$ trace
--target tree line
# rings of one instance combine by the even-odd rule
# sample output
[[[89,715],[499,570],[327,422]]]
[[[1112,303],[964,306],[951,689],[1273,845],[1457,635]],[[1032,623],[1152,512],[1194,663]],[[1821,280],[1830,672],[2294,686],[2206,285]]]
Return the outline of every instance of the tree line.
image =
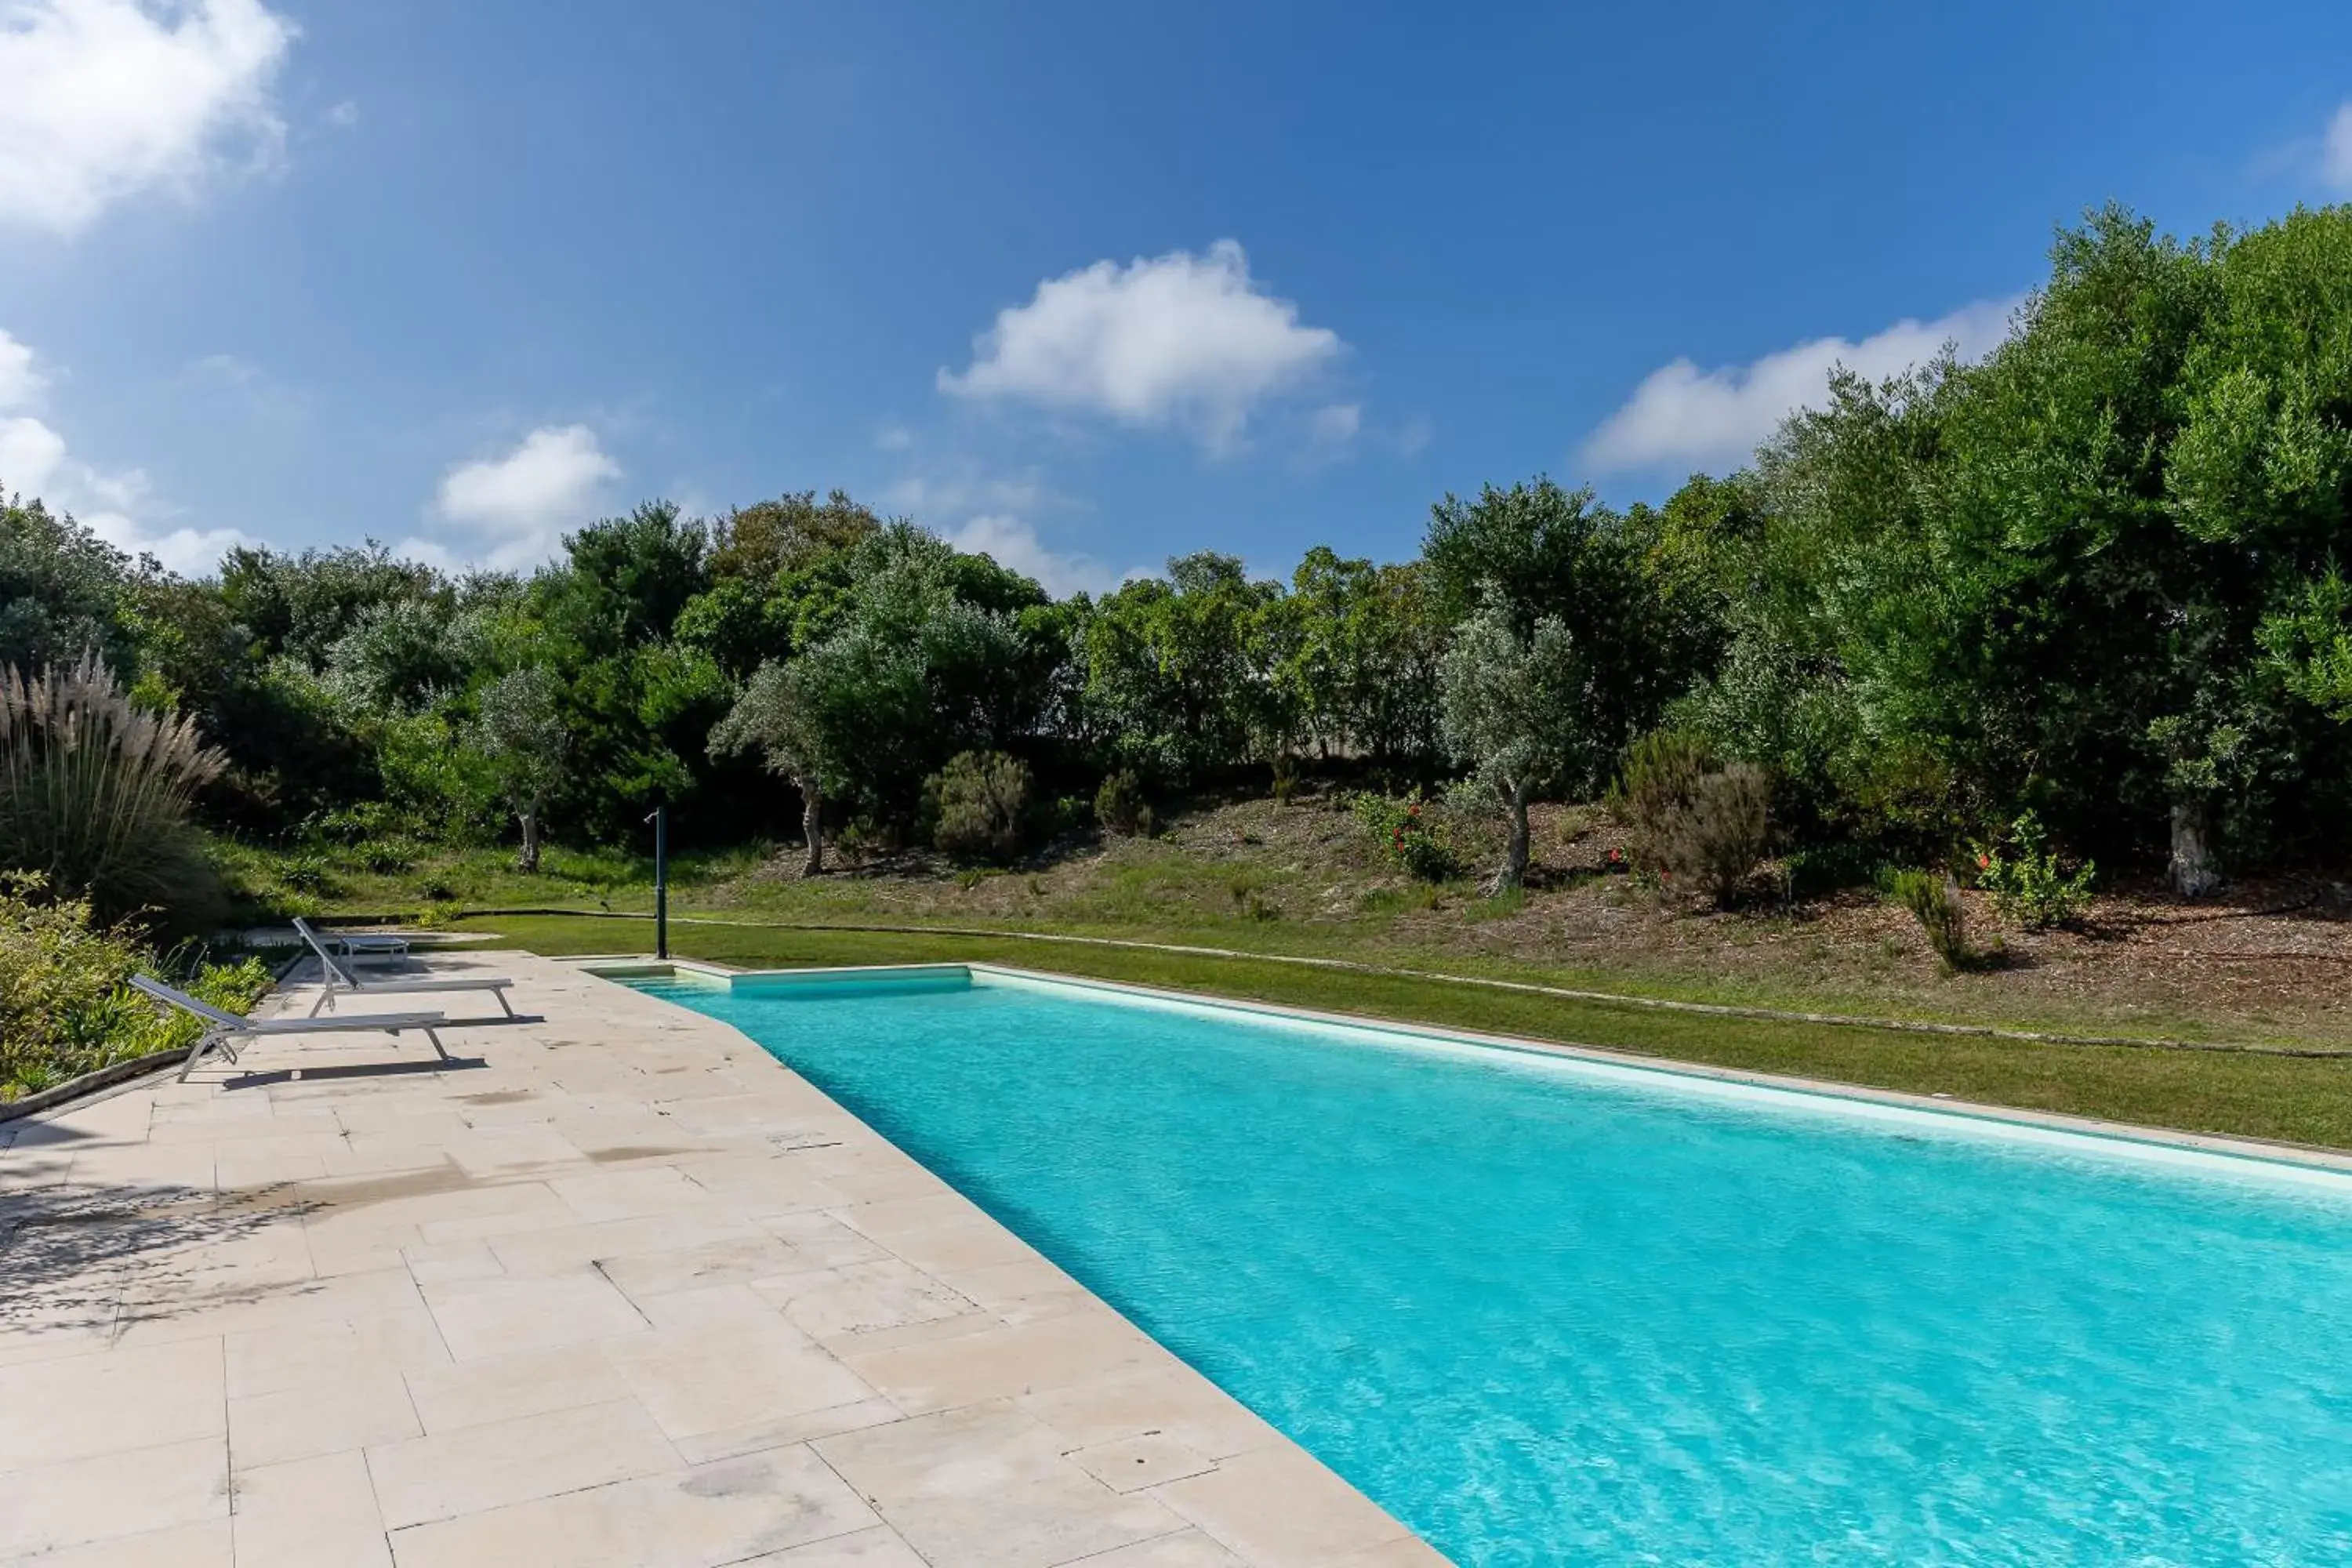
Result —
[[[1614,508],[1542,477],[1435,503],[1416,559],[1381,563],[1318,546],[1282,581],[1204,552],[1104,595],[1054,598],[1031,579],[840,494],[793,493],[698,521],[656,502],[569,535],[561,559],[530,574],[445,574],[370,545],[290,552],[241,548],[197,580],[126,558],[34,500],[0,513],[0,662],[31,672],[96,650],[143,707],[189,714],[226,757],[201,807],[217,826],[249,835],[418,836],[617,840],[657,802],[705,838],[800,827],[814,865],[826,830],[912,840],[937,821],[939,780],[1015,762],[1053,795],[1086,802],[1107,776],[1146,793],[1319,767],[1465,789],[1515,823],[1501,881],[1525,870],[1528,802],[1601,794],[1638,741],[1759,791],[1781,841],[1929,862],[2030,810],[2079,853],[2163,864],[2183,893],[2208,892],[2226,868],[2339,858],[2352,805],[2352,591],[2341,571],[2352,492],[2352,207],[2179,241],[2115,208],[2058,236],[2050,277],[1983,362],[1940,358],[1882,384],[1842,373],[1733,474],[1693,477],[1662,504]]]

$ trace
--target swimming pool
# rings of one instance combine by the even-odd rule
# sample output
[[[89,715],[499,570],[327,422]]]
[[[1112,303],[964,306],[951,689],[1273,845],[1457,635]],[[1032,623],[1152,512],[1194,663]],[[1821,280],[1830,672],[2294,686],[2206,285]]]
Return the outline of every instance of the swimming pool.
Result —
[[[2352,1181],[2301,1169],[1561,1058],[1002,976],[889,985],[635,982],[744,1030],[1461,1563],[2318,1564],[2352,1558]]]

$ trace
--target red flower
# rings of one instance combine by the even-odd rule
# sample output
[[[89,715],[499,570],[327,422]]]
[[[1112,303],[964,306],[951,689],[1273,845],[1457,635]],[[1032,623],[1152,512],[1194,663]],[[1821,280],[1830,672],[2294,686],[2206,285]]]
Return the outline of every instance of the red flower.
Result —
[[[1980,869],[1989,869],[1991,863],[1990,856],[1980,852],[1978,858],[1978,864]]]

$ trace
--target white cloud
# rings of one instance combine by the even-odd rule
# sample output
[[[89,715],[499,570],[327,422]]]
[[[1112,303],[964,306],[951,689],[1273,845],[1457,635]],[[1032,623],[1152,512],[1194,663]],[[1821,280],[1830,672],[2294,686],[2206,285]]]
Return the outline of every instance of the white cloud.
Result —
[[[899,452],[910,449],[916,444],[913,433],[904,426],[894,425],[884,427],[876,434],[874,444],[877,449],[887,452]]]
[[[65,437],[43,419],[24,410],[35,403],[46,384],[31,350],[0,330],[0,492],[41,500],[54,510],[68,512],[109,542],[131,554],[151,554],[174,572],[199,573],[211,569],[230,547],[258,542],[235,529],[160,528],[152,520],[161,511],[145,474],[138,469],[106,471],[73,458]]]
[[[256,0],[0,0],[0,220],[68,234],[82,228],[111,203],[152,185],[190,191],[206,173],[236,163],[267,165],[278,159],[285,132],[268,94],[297,29]]]
[[[1355,438],[1361,426],[1361,408],[1359,404],[1329,405],[1317,410],[1310,419],[1311,437],[1316,446],[1326,449],[1345,447]]]
[[[2338,108],[2330,123],[2322,145],[2322,172],[2328,184],[2339,192],[2352,194],[2352,101]]]
[[[1724,366],[1703,372],[1688,358],[1679,358],[1648,375],[1627,403],[1600,426],[1582,448],[1581,457],[1596,471],[1615,471],[1673,463],[1706,467],[1742,464],[1784,417],[1800,407],[1822,404],[1831,371],[1840,364],[1871,380],[1881,380],[1931,359],[1949,342],[1964,360],[1980,357],[2003,340],[2017,299],[1971,304],[1929,322],[1906,319],[1857,342],[1836,337],[1808,341],[1743,365]]]
[[[99,535],[131,555],[151,555],[163,566],[182,575],[199,577],[213,574],[230,549],[259,545],[260,541],[236,529],[199,530],[185,525],[155,532],[120,514],[100,513],[82,518]]]
[[[1035,579],[1050,593],[1058,597],[1080,591],[1099,594],[1117,588],[1122,575],[1085,553],[1059,553],[1045,547],[1031,525],[1007,514],[981,514],[943,536],[960,551],[988,554],[1001,565]]]
[[[1067,499],[1050,492],[1034,472],[1017,476],[989,475],[967,466],[936,475],[908,474],[885,486],[879,498],[885,506],[925,521],[944,515],[983,511],[1004,513],[1067,506]]]
[[[130,555],[152,555],[171,571],[193,575],[210,572],[230,548],[260,542],[240,530],[164,526],[155,519],[170,510],[156,503],[145,473],[137,469],[104,471],[72,458],[63,436],[43,421],[28,415],[0,419],[0,482],[9,492],[43,500],[52,510],[69,513],[100,537]]]
[[[0,482],[9,494],[21,494],[28,498],[44,496],[62,470],[68,451],[62,437],[38,418],[24,416],[0,419]]]
[[[20,408],[33,402],[46,386],[46,379],[37,367],[33,352],[5,331],[0,329],[0,411]]]
[[[454,556],[501,568],[525,568],[554,555],[563,529],[589,521],[604,486],[623,474],[620,466],[601,449],[595,434],[583,425],[538,427],[504,457],[463,463],[447,472],[439,487],[436,510],[450,522],[477,525],[480,532],[467,543],[454,547]]]
[[[1297,305],[1267,295],[1250,275],[1243,247],[1229,239],[1215,242],[1203,256],[1180,251],[1120,266],[1108,259],[1040,284],[1029,303],[1000,310],[992,328],[975,339],[973,363],[962,373],[940,370],[940,389],[969,397],[1003,397],[1102,415],[1139,426],[1180,426],[1192,430],[1214,452],[1235,444],[1252,409],[1264,399],[1295,384],[1341,351],[1340,339],[1328,329],[1300,325]]]
[[[346,128],[356,125],[361,118],[360,107],[356,101],[346,100],[334,104],[327,112],[327,120],[336,127]]]

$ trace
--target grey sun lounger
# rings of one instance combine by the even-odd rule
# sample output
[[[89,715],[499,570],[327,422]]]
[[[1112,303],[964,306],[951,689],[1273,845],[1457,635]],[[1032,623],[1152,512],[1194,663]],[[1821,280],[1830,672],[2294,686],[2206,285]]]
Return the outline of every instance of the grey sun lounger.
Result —
[[[329,944],[354,962],[363,958],[374,957],[392,958],[407,956],[411,942],[405,937],[385,933],[338,933],[328,934]]]
[[[484,991],[492,992],[507,1018],[518,1018],[505,994],[514,982],[505,977],[392,979],[362,980],[302,917],[295,917],[293,926],[320,961],[324,972],[322,993],[310,1013],[314,1018],[322,1010],[332,1010],[338,992],[359,995],[395,995]]]
[[[422,1033],[444,1063],[451,1059],[436,1033],[446,1021],[442,1013],[420,1013],[326,1019],[308,1018],[256,1019],[236,1015],[199,1000],[147,975],[132,975],[130,983],[144,994],[204,1019],[207,1026],[192,1047],[177,1077],[183,1082],[207,1050],[216,1050],[233,1064],[238,1059],[234,1041],[265,1037],[329,1033],[383,1032],[394,1036],[410,1029]]]

